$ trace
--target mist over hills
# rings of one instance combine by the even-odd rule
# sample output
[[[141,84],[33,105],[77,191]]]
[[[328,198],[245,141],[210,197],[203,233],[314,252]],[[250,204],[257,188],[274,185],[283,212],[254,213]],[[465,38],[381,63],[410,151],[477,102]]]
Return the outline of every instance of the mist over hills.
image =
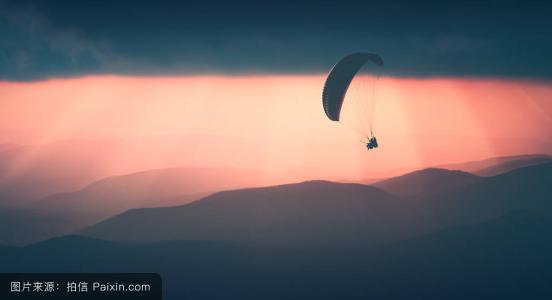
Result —
[[[523,167],[536,165],[546,163],[552,162],[552,156],[548,155],[537,155],[533,156],[529,156],[517,159],[505,160],[497,165],[492,165],[477,172],[480,176],[492,176],[503,173]]]
[[[63,235],[93,224],[103,219],[103,215],[92,213],[76,212],[72,213],[56,212],[47,212],[36,210],[32,210],[12,208],[4,208],[0,210],[0,244],[13,245],[23,245],[54,237],[59,235]]]
[[[93,183],[78,191],[53,195],[27,206],[16,209],[6,207],[0,211],[2,226],[4,230],[0,230],[0,243],[12,245],[21,245],[69,233],[94,224],[106,218],[133,208],[171,206],[196,200],[207,194],[221,190],[259,185],[270,185],[277,181],[272,175],[247,170],[207,168],[170,168],[152,170],[106,178]],[[469,219],[475,219],[493,217],[494,208],[487,208],[491,213],[486,216],[481,212],[473,213],[468,210],[459,209],[457,215],[462,211],[466,216],[450,216],[436,208],[452,199],[459,199],[450,202],[464,203],[465,195],[470,195],[470,190],[449,194],[449,190],[464,186],[469,186],[482,179],[463,172],[430,169],[418,171],[381,182],[374,185],[389,192],[395,208],[379,212],[368,210],[367,216],[377,215],[381,219],[387,218],[390,223],[380,227],[376,230],[369,226],[369,222],[359,217],[348,219],[346,217],[334,218],[329,207],[324,217],[308,214],[309,207],[305,205],[303,215],[305,220],[312,221],[313,232],[317,226],[329,226],[335,222],[335,233],[344,228],[358,226],[357,233],[349,232],[343,240],[370,240],[382,242],[394,235],[393,240],[404,235],[409,236],[415,232],[425,232],[435,226],[445,226],[454,220],[459,220],[460,224]],[[534,189],[526,181],[518,182],[505,183],[504,193],[500,191],[501,182],[497,185],[498,194],[507,199],[512,188],[521,184],[527,189]],[[345,211],[351,207],[355,207],[362,211],[368,209],[368,205],[357,200],[354,204],[344,201],[343,207],[334,209]],[[170,231],[157,237],[149,236],[152,240],[176,237],[179,230],[169,226]],[[264,223],[273,224],[274,230],[283,232],[283,225],[276,225],[288,217],[283,216]],[[204,230],[211,219],[224,213],[222,205],[217,214],[206,216],[200,224]],[[164,217],[156,215],[146,222],[137,219],[136,223],[161,222]],[[270,213],[279,211],[271,207],[270,202],[265,202],[259,210],[264,209]],[[299,215],[290,204],[287,209],[293,213],[288,218],[295,218],[299,223]],[[308,191],[313,195],[294,196],[296,200],[302,197],[315,199],[317,194],[322,192]],[[248,211],[235,210],[234,217],[240,220]],[[383,201],[379,196],[369,195],[368,198],[375,203]],[[244,228],[240,229],[240,237],[245,239],[247,230],[244,218]],[[209,225],[210,234],[215,236],[222,235],[221,231],[215,234],[214,225]],[[419,223],[420,215],[437,215]],[[496,193],[488,189],[477,201],[490,202],[485,200],[485,193]],[[195,218],[190,218],[185,222],[176,221],[171,224],[190,223]],[[225,172],[234,176],[220,176],[216,171]],[[265,200],[289,196],[282,194],[277,197],[265,197]],[[228,216],[217,223],[231,222]],[[410,197],[406,202],[415,202],[406,204],[404,198],[397,202],[397,198]],[[327,225],[322,224],[325,217],[331,220]],[[129,211],[130,217],[142,211]],[[220,198],[229,197],[227,193],[215,197]],[[187,211],[187,208],[176,208],[175,211]],[[388,204],[380,204],[379,209],[384,209]],[[177,215],[169,214],[170,218],[178,219]],[[14,149],[20,146],[14,145],[6,148]],[[226,231],[225,236],[236,234]],[[126,220],[127,214],[123,213],[121,217]],[[520,191],[514,191],[511,195],[517,195]],[[242,205],[249,201],[254,201],[255,195]],[[512,157],[514,162],[520,157]],[[403,214],[407,215],[395,222]],[[293,193],[301,194],[299,189]],[[333,183],[324,183],[330,187]],[[201,235],[198,230],[195,235]],[[302,227],[305,234],[306,227]],[[355,239],[358,234],[361,238]],[[500,207],[497,211],[503,211]]]
[[[552,163],[544,163],[514,170],[500,175],[483,178],[460,172],[434,169],[422,170],[391,180],[386,188],[409,191],[408,196],[395,196],[374,186],[318,181],[219,192],[192,203],[174,207],[133,209],[78,232],[87,236],[63,236],[23,247],[0,246],[0,272],[159,272],[164,279],[164,298],[170,299],[412,299],[413,295],[422,299],[546,299],[552,296],[549,286],[552,270]],[[433,176],[444,181],[431,186],[424,180]]]
[[[105,176],[107,172],[95,156],[105,150],[98,145],[90,145],[66,144],[54,144],[43,146],[33,146],[11,145],[5,146],[0,149],[0,204],[7,206],[22,206],[54,193],[78,189],[90,182]]]
[[[106,178],[92,183],[79,191],[55,194],[29,204],[25,206],[11,207],[0,210],[0,242],[16,245],[21,245],[69,233],[100,221],[104,219],[130,209],[140,207],[157,207],[188,203],[216,191],[232,188],[268,185],[279,181],[273,175],[255,171],[225,168],[168,168],[141,172],[125,175]]]
[[[93,182],[113,176],[126,175],[149,170],[185,166],[196,166],[196,161],[202,161],[201,167],[211,167],[228,166],[227,156],[232,153],[235,158],[231,165],[238,169],[262,170],[262,161],[251,161],[248,154],[242,153],[236,149],[253,142],[246,140],[232,139],[215,136],[205,136],[201,139],[209,142],[202,145],[189,146],[185,137],[156,137],[140,139],[115,139],[65,140],[42,145],[34,145],[0,144],[0,207],[24,206],[51,195],[81,190]],[[278,176],[289,178],[284,181],[274,182],[270,184],[318,179],[326,179],[334,181],[357,181],[367,175],[357,173],[348,180],[346,174],[331,176],[299,165],[296,169],[283,168]],[[482,166],[489,167],[509,160],[522,159],[521,155],[496,159],[491,159]],[[507,167],[497,171],[489,170],[480,175],[492,175],[539,161],[536,160]],[[377,178],[386,178],[390,174],[379,173],[371,175]],[[524,158],[546,159],[544,155],[531,155]],[[468,168],[454,167],[469,172],[475,172],[480,169]],[[208,157],[208,161],[197,159]],[[193,195],[193,193],[183,193],[183,195]]]
[[[404,198],[398,198],[373,187],[353,184],[342,184],[327,182],[309,182],[272,187],[229,191],[215,194],[188,205],[166,208],[132,210],[99,223],[80,232],[88,236],[111,240],[148,242],[161,240],[182,239],[249,241],[301,246],[325,244],[345,246],[349,244],[371,246],[394,241],[452,226],[460,226],[484,221],[518,210],[545,210],[551,207],[552,188],[549,183],[552,176],[552,163],[523,168],[462,186],[454,187],[409,201]]]
[[[494,176],[514,170],[518,168],[540,164],[548,162],[552,162],[552,155],[546,154],[526,154],[520,155],[495,157],[487,159],[454,164],[450,164],[438,166],[438,168],[453,170],[458,170],[474,174],[480,176]]]
[[[134,208],[184,204],[198,199],[208,194],[227,189],[259,186],[272,184],[279,181],[269,174],[256,171],[227,168],[168,168],[164,169],[150,170],[126,175],[109,177],[92,183],[79,191],[52,195],[33,203],[34,208],[57,211],[70,211],[101,212],[107,215],[113,215]]]
[[[77,191],[96,181],[115,176],[127,175],[145,171],[181,167],[220,168],[251,170],[258,170],[259,163],[240,163],[248,157],[236,150],[238,144],[242,146],[249,141],[224,139],[217,136],[204,136],[203,139],[214,141],[208,145],[190,145],[185,137],[168,137],[132,139],[67,140],[41,145],[28,146],[24,145],[3,144],[0,148],[0,206],[24,206],[53,194]],[[298,181],[305,178],[306,170],[290,170],[286,169],[275,172],[274,176],[287,177],[287,180]],[[236,152],[236,158],[232,163],[233,167],[229,167],[226,156]],[[212,146],[215,142],[226,145],[222,148]],[[203,158],[210,153],[209,160],[201,160],[197,157]],[[196,166],[198,161],[202,162],[200,166]],[[271,184],[282,183],[282,180]],[[194,193],[182,193],[188,195]],[[262,173],[267,171],[256,171]]]
[[[477,182],[482,178],[469,173],[460,171],[452,171],[444,169],[430,168],[412,172],[407,174],[376,182],[371,185],[398,196],[417,196],[430,193],[436,193],[447,189],[461,186]]]

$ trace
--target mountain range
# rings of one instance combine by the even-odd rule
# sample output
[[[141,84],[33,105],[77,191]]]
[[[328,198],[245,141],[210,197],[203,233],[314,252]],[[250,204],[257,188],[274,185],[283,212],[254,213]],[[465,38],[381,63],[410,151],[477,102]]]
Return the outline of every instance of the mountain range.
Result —
[[[118,214],[117,220],[127,220],[127,216],[144,213],[158,216],[155,210],[132,210],[125,214],[128,209],[151,207],[172,206],[186,204],[221,190],[251,186],[260,186],[278,183],[278,177],[254,171],[234,169],[200,168],[172,168],[168,169],[158,169],[111,177],[94,182],[75,192],[58,193],[33,202],[29,205],[16,208],[3,207],[0,211],[2,227],[0,231],[0,244],[19,245],[31,243],[59,235],[67,234],[92,225]],[[463,172],[430,168],[378,182],[372,186],[379,190],[363,188],[363,193],[370,190],[364,197],[371,200],[366,202],[350,199],[343,200],[343,208],[331,208],[331,199],[325,204],[328,212],[323,212],[321,207],[315,209],[319,214],[303,212],[305,221],[312,221],[312,226],[318,226],[316,217],[324,221],[324,214],[331,213],[331,209],[344,210],[371,210],[370,205],[376,206],[381,212],[379,218],[402,219],[382,227],[379,232],[369,226],[369,222],[360,217],[342,220],[335,218],[335,233],[344,228],[358,226],[368,235],[374,237],[368,244],[377,241],[384,242],[385,238],[375,237],[382,234],[388,238],[394,234],[399,238],[420,231],[425,232],[424,228],[438,225],[431,222],[439,218],[433,217],[427,222],[420,222],[421,216],[431,212],[431,198],[437,207],[441,198],[463,198],[462,194],[470,191],[458,191],[459,197],[445,192],[442,196],[438,193],[489,179],[479,177]],[[293,196],[295,200],[302,199],[312,201],[318,193],[315,188],[311,195],[301,194],[302,189],[298,188],[293,192],[277,194],[292,186],[288,185],[274,189],[276,194],[266,199],[272,199]],[[213,195],[215,199],[241,196],[242,192],[247,196],[241,204],[247,206],[246,201],[254,201],[254,193],[250,196],[248,191],[235,191]],[[285,207],[285,200],[278,209],[267,201],[259,210],[274,211],[282,210],[293,211],[293,206]],[[324,187],[342,186],[338,183],[315,181],[304,185]],[[515,156],[510,159],[502,158],[493,161],[516,166],[521,157]],[[388,204],[381,204],[380,196],[374,196],[370,194],[385,195],[397,209],[387,209]],[[168,232],[155,238],[146,236],[145,240],[172,238],[173,233]],[[168,211],[190,211],[188,207],[169,208]],[[237,211],[233,217],[246,220],[252,216],[241,216]],[[266,215],[281,223],[284,217]],[[356,241],[352,232],[345,240]],[[21,146],[11,145],[3,149],[15,149]],[[308,201],[303,201],[304,209],[309,210]],[[225,172],[233,176],[220,176],[220,172]],[[119,230],[124,231],[123,226],[114,231],[114,237]],[[158,217],[152,217],[151,221],[154,225]],[[529,157],[541,159],[541,154]],[[193,204],[193,207],[200,207],[206,204]],[[195,224],[192,217],[186,221]],[[317,237],[319,242],[323,242],[321,237]],[[106,223],[97,225],[102,228]],[[214,236],[221,234],[213,231]],[[490,167],[488,161],[484,167]],[[364,238],[363,243],[371,239]],[[413,198],[405,201],[404,197]],[[217,211],[217,204],[212,209]],[[202,223],[209,223],[207,218]],[[271,224],[268,218],[265,223]],[[243,237],[246,233],[238,233]],[[178,216],[170,217],[177,220]],[[159,218],[164,218],[161,213]]]
[[[217,192],[188,204],[169,207],[131,209],[81,230],[74,230],[78,235],[63,236],[24,246],[0,246],[0,272],[157,272],[163,277],[165,299],[455,299],[549,299],[552,295],[549,286],[552,269],[552,164],[546,162],[518,168],[495,176],[480,177],[463,172],[438,169],[425,169],[370,185],[316,181]],[[3,223],[1,229],[16,235],[20,229]],[[10,219],[6,212],[0,222]]]
[[[546,154],[526,154],[520,155],[495,157],[487,159],[454,164],[442,165],[436,167],[451,170],[458,170],[474,174],[480,176],[492,176],[504,173],[523,167],[535,165],[548,162],[552,162],[552,155]]]
[[[457,187],[477,182],[482,179],[481,178],[473,174],[461,171],[433,168],[429,168],[408,173],[403,175],[380,181],[370,184],[373,186],[398,196],[417,196],[429,193],[436,193],[450,188]]]
[[[101,212],[107,214],[116,214],[134,208],[164,206],[169,205],[184,204],[218,191],[227,189],[259,186],[273,184],[278,181],[268,174],[256,171],[227,168],[166,168],[146,171],[119,176],[108,177],[90,184],[79,191],[54,194],[37,201],[32,204],[34,208],[56,211],[70,211]]]
[[[549,182],[552,177],[552,163],[548,163],[519,169],[496,176],[473,181],[464,181],[464,185],[450,185],[448,189],[411,198],[397,197],[371,186],[315,181],[271,187],[220,192],[187,205],[174,207],[131,210],[78,232],[83,235],[110,240],[140,242],[181,239],[270,243],[302,247],[310,245],[359,246],[371,246],[399,240],[444,228],[483,222],[517,210],[548,210],[551,206],[552,187]],[[410,176],[432,176],[436,170],[430,169]]]
[[[140,207],[153,207],[168,206],[188,203],[220,190],[242,187],[275,184],[280,180],[273,175],[255,171],[225,168],[168,168],[145,171],[121,176],[109,177],[92,183],[80,190],[74,192],[58,193],[30,203],[24,206],[0,208],[0,224],[4,225],[0,230],[0,243],[21,245],[71,232],[130,209]]]
[[[552,216],[533,212],[516,212],[485,222],[438,231],[373,249],[299,248],[264,247],[256,244],[207,241],[191,241],[177,240],[137,244],[105,241],[76,236],[66,236],[24,247],[0,247],[0,264],[2,272],[158,272],[164,280],[164,299],[334,299],[342,297],[348,299],[412,299],[413,295],[421,299],[504,299],[548,299],[552,294],[548,286],[552,273]]]

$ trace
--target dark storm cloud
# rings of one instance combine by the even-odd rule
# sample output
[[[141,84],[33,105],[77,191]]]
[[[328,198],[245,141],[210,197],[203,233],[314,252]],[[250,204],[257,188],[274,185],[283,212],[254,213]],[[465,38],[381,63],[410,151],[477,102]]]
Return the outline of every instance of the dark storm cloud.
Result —
[[[464,1],[446,4],[441,1],[405,2],[401,3],[388,1],[349,3],[342,1],[282,1],[267,3],[260,1],[163,1],[39,1],[19,0],[0,3],[0,79],[25,80],[99,73],[136,74],[241,73],[271,73],[278,72],[309,73],[325,71],[340,57],[350,52],[369,51],[381,54],[386,62],[386,72],[393,75],[412,76],[458,75],[463,76],[508,76],[546,78],[552,77],[552,65],[549,55],[552,51],[552,6],[545,1]]]

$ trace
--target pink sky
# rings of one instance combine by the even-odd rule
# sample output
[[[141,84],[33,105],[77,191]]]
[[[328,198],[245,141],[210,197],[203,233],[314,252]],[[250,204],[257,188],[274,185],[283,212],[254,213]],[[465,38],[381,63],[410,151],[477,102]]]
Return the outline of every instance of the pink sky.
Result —
[[[329,121],[323,113],[320,96],[324,75],[299,76],[291,75],[265,76],[218,76],[146,77],[95,76],[24,83],[0,82],[0,143],[41,145],[63,140],[86,139],[100,140],[109,139],[133,140],[132,145],[143,145],[154,139],[157,147],[169,149],[164,165],[226,166],[277,171],[306,170],[319,177],[367,178],[376,177],[391,171],[512,154],[552,152],[552,84],[517,80],[438,78],[423,79],[381,78],[378,83],[375,121],[374,125],[381,147],[375,151],[367,152],[357,136],[340,124]],[[122,159],[118,163],[134,164],[135,168],[155,167],[155,163],[142,165],[136,159],[129,161]],[[178,152],[170,152],[175,143],[179,143]]]

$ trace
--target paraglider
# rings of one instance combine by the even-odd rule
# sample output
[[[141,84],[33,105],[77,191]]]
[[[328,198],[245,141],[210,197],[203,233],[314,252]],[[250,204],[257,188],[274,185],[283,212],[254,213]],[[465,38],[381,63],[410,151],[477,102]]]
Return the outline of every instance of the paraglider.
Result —
[[[376,138],[373,133],[373,121],[375,106],[375,82],[378,80],[376,75],[379,68],[383,67],[383,60],[378,55],[370,53],[354,53],[343,58],[336,63],[329,73],[325,82],[322,95],[322,103],[326,115],[331,121],[342,122],[368,141],[364,142],[368,150],[373,149],[378,147],[378,143]]]
[[[377,140],[375,136],[371,136],[373,137],[369,138],[367,143],[366,144],[367,149],[369,150],[375,148],[379,147],[378,146],[378,144]]]

